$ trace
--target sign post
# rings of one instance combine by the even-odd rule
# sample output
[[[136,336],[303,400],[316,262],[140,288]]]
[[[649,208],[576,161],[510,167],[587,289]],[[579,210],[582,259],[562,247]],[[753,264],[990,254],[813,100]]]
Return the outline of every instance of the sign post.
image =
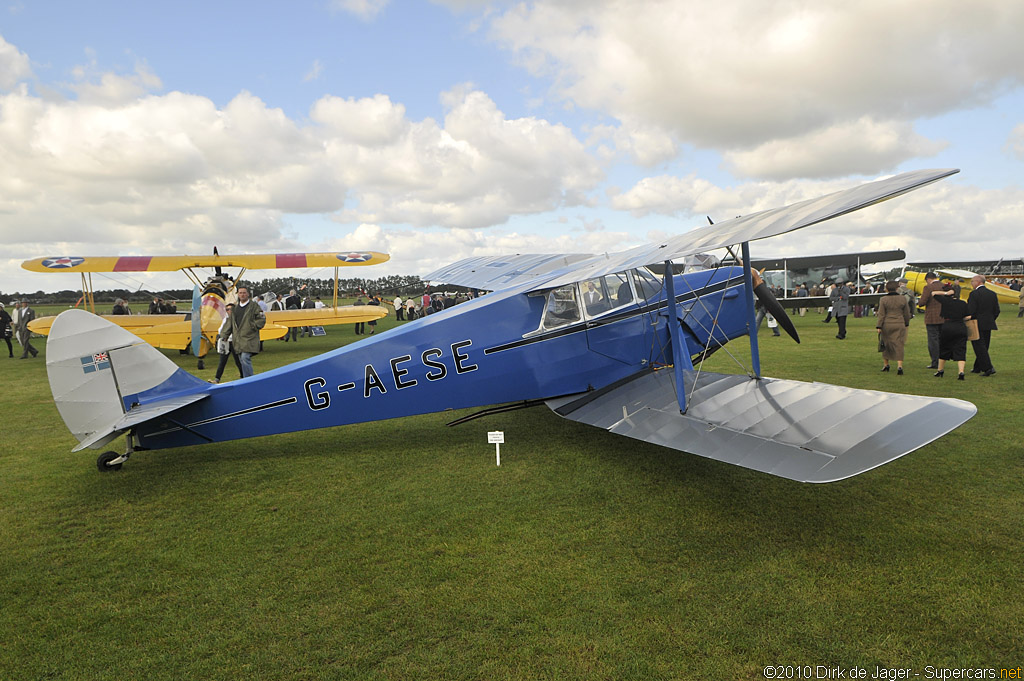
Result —
[[[496,450],[496,465],[500,467],[500,444],[504,443],[504,435],[503,431],[488,431],[488,443],[492,443],[495,444]]]

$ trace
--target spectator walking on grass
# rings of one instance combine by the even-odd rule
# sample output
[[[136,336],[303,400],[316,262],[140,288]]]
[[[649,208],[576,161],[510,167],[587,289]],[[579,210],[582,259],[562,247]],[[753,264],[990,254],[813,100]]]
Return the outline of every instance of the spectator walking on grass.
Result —
[[[365,334],[365,322],[356,322],[355,325],[355,335],[361,335]],[[362,296],[359,296],[353,305],[359,306],[367,305]]]
[[[934,272],[928,272],[925,276],[925,284],[918,304],[926,309],[924,318],[927,335],[928,350],[931,362],[926,368],[937,369],[940,351],[940,341],[944,320],[941,313],[940,298],[935,298],[936,292],[942,292],[943,286]]]
[[[218,331],[217,342],[217,351],[219,355],[219,361],[215,376],[211,382],[215,384],[219,383],[221,379],[229,358],[233,358],[236,365],[239,371],[240,378],[244,377],[243,368],[237,354],[232,346],[232,333],[231,324],[234,305],[230,303],[226,305],[227,313]]]
[[[260,331],[265,325],[266,321],[263,311],[258,306],[250,300],[248,287],[242,286],[237,289],[238,302],[231,313],[231,334],[235,351],[239,353],[243,378],[253,375],[252,356],[259,353]]]
[[[29,305],[28,300],[22,300],[18,318],[18,337],[23,349],[20,359],[26,359],[30,353],[33,358],[38,355],[38,350],[32,346],[30,341],[32,333],[28,326],[30,322],[35,319],[35,311]]]
[[[876,327],[880,341],[883,345],[883,372],[890,372],[890,361],[897,361],[897,375],[903,375],[904,350],[910,318],[910,308],[906,297],[900,294],[898,281],[888,281],[885,285],[886,294],[879,300]]]
[[[944,320],[941,328],[938,370],[933,376],[943,378],[946,361],[957,361],[959,371],[958,380],[965,381],[966,345],[968,332],[965,322],[970,319],[967,303],[959,299],[960,289],[949,284],[945,284],[942,290],[933,293],[931,297],[937,299],[940,306],[941,316]]]
[[[850,302],[851,288],[846,284],[836,285],[830,295],[830,299],[832,303],[832,313],[836,318],[838,326],[838,331],[836,338],[842,340],[846,338],[846,323],[850,310]]]
[[[982,275],[975,275],[971,281],[973,288],[968,297],[968,313],[972,319],[977,320],[979,339],[971,341],[976,359],[971,373],[979,373],[987,377],[996,374],[990,356],[991,331],[998,330],[996,319],[1001,311],[996,293],[986,287],[986,277]]]

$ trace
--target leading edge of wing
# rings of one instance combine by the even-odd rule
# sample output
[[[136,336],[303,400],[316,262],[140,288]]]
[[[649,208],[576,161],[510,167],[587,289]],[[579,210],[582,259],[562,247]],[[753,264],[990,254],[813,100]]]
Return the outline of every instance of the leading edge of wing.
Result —
[[[237,267],[259,270],[316,267],[339,267],[376,265],[390,260],[389,254],[370,251],[330,253],[300,253],[182,256],[53,256],[24,261],[21,267],[30,271],[47,273],[60,272],[137,272],[176,271],[190,268]]]
[[[551,275],[593,258],[592,254],[517,254],[496,256],[479,256],[462,259],[426,274],[421,278],[425,281],[463,286],[490,291],[502,290],[530,282],[546,281]]]
[[[593,258],[561,274],[538,283],[537,288],[552,288],[582,280],[715,250],[739,243],[767,238],[810,226],[887,200],[958,173],[960,169],[932,169],[913,171],[866,183],[820,197],[719,222],[713,225],[705,226],[663,241],[641,246],[619,253]]]
[[[764,378],[755,381],[744,375],[684,372],[690,407],[685,415],[680,413],[671,371],[644,372],[606,391],[548,401],[548,406],[564,417],[628,437],[801,482],[824,483],[849,478],[892,461],[935,440],[966,422],[978,411],[974,404],[957,399],[901,394],[784,379]]]

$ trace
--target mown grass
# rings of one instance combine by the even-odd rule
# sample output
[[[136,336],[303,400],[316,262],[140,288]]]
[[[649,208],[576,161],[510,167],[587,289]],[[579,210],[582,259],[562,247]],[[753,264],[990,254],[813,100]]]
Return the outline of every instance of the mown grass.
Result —
[[[1023,656],[1024,512],[1019,415],[1024,322],[1006,307],[992,345],[998,376],[957,381],[930,376],[920,317],[912,324],[905,377],[880,373],[872,319],[850,319],[850,338],[840,342],[815,313],[795,319],[804,341],[800,346],[761,329],[764,374],[869,388],[961,397],[979,405],[979,415],[952,434],[891,464],[842,483],[812,487],[640,443],[560,419],[542,407],[444,428],[452,413],[135,455],[119,473],[98,474],[92,452],[70,454],[73,442],[52,405],[42,361],[2,360],[4,429],[0,438],[0,679],[410,679],[757,679],[766,664],[937,667],[1018,666]],[[348,327],[296,343],[270,342],[254,364],[262,371],[356,339]],[[485,432],[498,429],[507,434],[499,469]],[[705,366],[730,372],[736,365],[721,351]],[[180,365],[195,372],[195,359],[168,353]],[[740,357],[746,345],[734,342],[728,348]]]

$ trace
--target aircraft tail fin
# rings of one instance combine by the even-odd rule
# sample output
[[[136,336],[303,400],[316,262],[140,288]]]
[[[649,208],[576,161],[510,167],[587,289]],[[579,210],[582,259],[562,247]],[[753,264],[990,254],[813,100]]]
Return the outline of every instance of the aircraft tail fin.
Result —
[[[671,371],[647,372],[614,385],[612,389],[546,401],[549,407],[565,418],[607,429],[611,432],[801,482],[823,483],[845,479],[889,462],[927,444],[966,422],[978,411],[972,403],[956,399],[890,393],[825,384],[768,378],[753,380],[743,375],[684,372],[689,407],[685,415],[679,412]]]
[[[83,310],[71,309],[61,313],[52,324],[47,342],[47,371],[50,385],[57,408],[68,428],[80,443],[76,450],[101,447],[135,424],[169,412],[206,397],[210,385],[181,369],[156,349],[125,329]]]

